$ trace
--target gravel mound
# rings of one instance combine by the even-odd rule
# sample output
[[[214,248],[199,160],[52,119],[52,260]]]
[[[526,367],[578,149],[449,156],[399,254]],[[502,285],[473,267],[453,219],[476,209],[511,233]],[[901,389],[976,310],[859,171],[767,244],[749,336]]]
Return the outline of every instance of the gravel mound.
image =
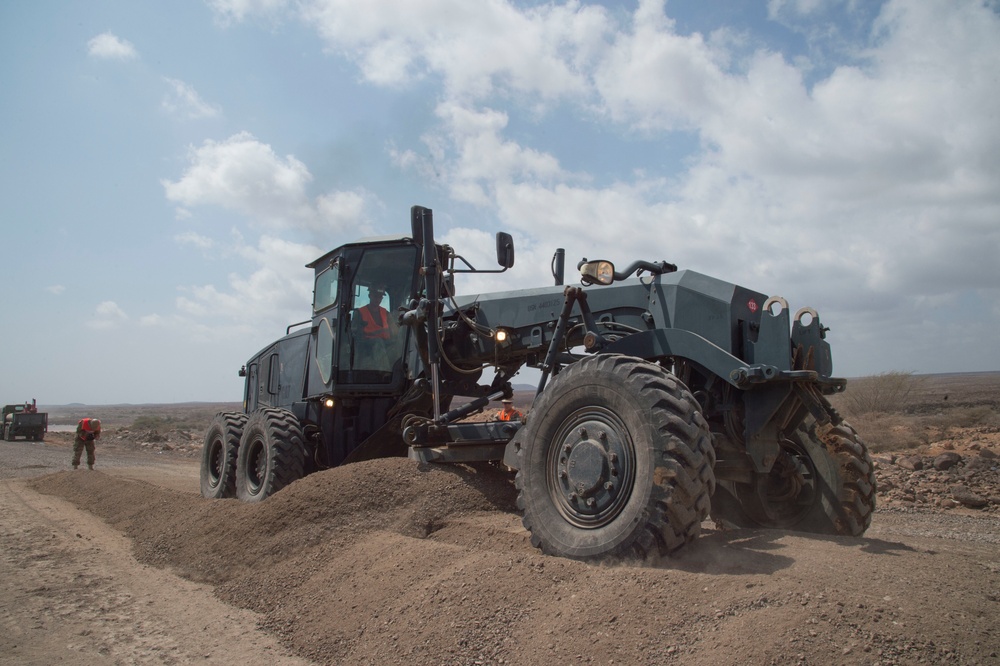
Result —
[[[86,508],[132,539],[137,560],[170,568],[191,579],[210,583],[223,601],[261,613],[261,623],[295,653],[320,664],[512,664],[565,663],[638,664],[803,663],[886,664],[927,662],[985,663],[996,657],[995,620],[1000,569],[995,568],[995,546],[963,541],[960,556],[941,559],[941,535],[906,537],[906,544],[894,539],[814,537],[767,530],[712,530],[662,568],[596,565],[544,556],[530,546],[515,509],[515,495],[509,475],[491,466],[422,466],[403,458],[363,462],[311,475],[258,504],[209,499],[99,472],[63,472],[27,481],[35,490],[63,497]]]

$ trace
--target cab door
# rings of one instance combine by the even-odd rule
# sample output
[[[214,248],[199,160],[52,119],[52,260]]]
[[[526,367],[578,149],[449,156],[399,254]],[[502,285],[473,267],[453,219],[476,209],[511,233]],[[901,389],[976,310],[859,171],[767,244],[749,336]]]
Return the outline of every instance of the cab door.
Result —
[[[245,398],[244,402],[245,412],[248,414],[257,409],[259,404],[259,394],[260,388],[258,379],[259,375],[257,359],[248,364],[246,372]]]
[[[410,329],[397,323],[399,309],[413,297],[417,270],[417,248],[413,244],[400,245],[374,245],[362,248],[351,262],[350,270],[344,277],[346,283],[341,292],[345,301],[341,309],[340,335],[341,339],[337,361],[337,385],[359,388],[392,389],[400,387],[405,377],[405,352]]]
[[[339,314],[341,304],[340,287],[340,275],[343,264],[341,257],[335,257],[317,270],[314,289],[313,322],[309,343],[308,360],[309,366],[307,374],[308,378],[307,395],[318,395],[332,391],[335,378],[335,361],[337,357]]]

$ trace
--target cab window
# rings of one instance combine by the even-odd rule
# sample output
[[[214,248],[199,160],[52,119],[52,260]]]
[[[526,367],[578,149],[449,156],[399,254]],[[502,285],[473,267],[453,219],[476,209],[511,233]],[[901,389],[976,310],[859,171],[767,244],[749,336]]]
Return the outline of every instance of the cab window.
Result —
[[[415,246],[404,247],[374,248],[366,250],[359,263],[348,297],[351,301],[349,319],[345,329],[347,343],[340,346],[340,383],[380,384],[391,382],[397,369],[401,370],[406,331],[397,324],[398,309],[411,296],[417,258]]]
[[[331,266],[319,274],[316,279],[314,294],[314,313],[317,313],[335,304],[337,300],[337,294],[339,279],[339,266]]]
[[[324,385],[328,384],[332,375],[332,371],[333,355],[335,343],[335,335],[329,320],[324,317],[320,322],[317,334],[317,349],[315,358],[320,377]]]

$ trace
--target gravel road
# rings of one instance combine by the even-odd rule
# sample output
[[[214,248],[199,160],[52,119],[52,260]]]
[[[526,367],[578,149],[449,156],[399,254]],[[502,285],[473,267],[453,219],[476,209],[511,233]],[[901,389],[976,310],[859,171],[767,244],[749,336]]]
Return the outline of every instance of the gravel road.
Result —
[[[259,505],[203,500],[198,493],[198,459],[99,447],[97,471],[68,471],[70,452],[66,441],[0,444],[0,664],[427,664],[536,664],[544,662],[618,664],[999,664],[1000,521],[992,515],[914,510],[878,511],[864,538],[818,537],[774,530],[720,530],[707,523],[698,542],[662,567],[600,566],[543,556],[531,547],[514,508],[510,482],[497,471],[416,465],[404,459],[371,461],[310,475]]]
[[[222,603],[207,585],[193,583],[168,571],[138,563],[132,553],[132,542],[97,517],[70,502],[29,489],[26,479],[70,469],[71,450],[63,443],[0,442],[0,664],[47,666],[54,663],[82,666],[113,664],[244,664],[259,666],[308,664],[280,646],[276,638],[258,628],[259,614]],[[110,484],[132,481],[154,482],[173,491],[197,493],[198,471],[196,462],[164,460],[159,456],[99,450],[97,471],[77,470],[73,474],[105,479]]]

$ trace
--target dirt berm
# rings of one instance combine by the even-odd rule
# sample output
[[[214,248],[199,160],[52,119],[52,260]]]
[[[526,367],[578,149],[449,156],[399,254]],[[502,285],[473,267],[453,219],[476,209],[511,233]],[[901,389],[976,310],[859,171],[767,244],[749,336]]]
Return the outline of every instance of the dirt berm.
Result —
[[[825,664],[998,663],[1000,603],[1000,526],[995,516],[879,511],[865,539],[827,538],[764,530],[719,530],[706,522],[703,536],[680,557],[656,568],[591,564],[544,556],[531,547],[514,508],[514,492],[509,477],[492,467],[435,467],[398,459],[365,462],[311,475],[257,505],[205,500],[196,494],[196,461],[190,461],[191,491],[179,491],[102,472],[61,472],[26,481],[35,491],[84,507],[132,540],[134,557],[141,563],[163,567],[202,585],[209,583],[220,600],[258,613],[260,628],[278,637],[283,651],[323,664],[745,664]],[[185,663],[153,655],[146,660],[114,663]],[[237,638],[232,646],[252,647]]]

